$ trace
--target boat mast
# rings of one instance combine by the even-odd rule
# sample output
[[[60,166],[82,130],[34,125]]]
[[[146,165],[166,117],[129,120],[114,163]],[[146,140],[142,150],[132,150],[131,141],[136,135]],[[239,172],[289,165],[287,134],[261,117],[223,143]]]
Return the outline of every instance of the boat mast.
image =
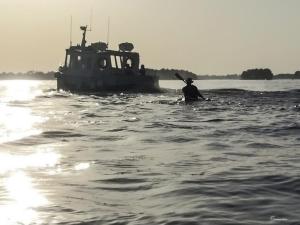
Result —
[[[91,32],[92,30],[92,18],[93,16],[92,11],[91,9],[90,20],[90,28],[88,31],[88,25],[84,26],[82,26],[79,28],[83,31],[83,35],[81,44],[81,48],[84,49],[86,45],[86,32],[89,31]]]
[[[93,9],[91,9],[90,14],[90,27],[89,25],[90,29],[88,31],[92,32],[90,31],[92,31],[92,27],[93,15]]]
[[[80,28],[83,32],[82,42],[81,43],[81,47],[82,49],[85,48],[86,44],[86,35],[87,27],[89,26],[85,25],[87,26],[81,26]]]
[[[109,41],[110,37],[110,17],[108,17],[108,21],[107,32],[107,46],[109,46],[109,43],[110,39]]]
[[[70,23],[70,48],[72,45],[72,25],[73,27],[72,22],[73,24],[72,20],[72,16],[71,14]]]

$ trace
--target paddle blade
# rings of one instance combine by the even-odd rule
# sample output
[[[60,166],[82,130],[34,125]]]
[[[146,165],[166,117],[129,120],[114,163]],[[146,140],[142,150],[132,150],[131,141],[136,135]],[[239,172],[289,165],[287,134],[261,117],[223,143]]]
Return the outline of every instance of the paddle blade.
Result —
[[[183,81],[186,82],[185,80],[180,74],[176,73],[175,74],[175,75],[178,79]]]

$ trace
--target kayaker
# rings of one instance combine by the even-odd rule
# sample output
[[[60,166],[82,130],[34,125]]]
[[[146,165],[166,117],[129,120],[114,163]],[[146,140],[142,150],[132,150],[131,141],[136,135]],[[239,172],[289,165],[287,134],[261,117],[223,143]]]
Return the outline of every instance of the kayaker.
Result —
[[[199,97],[204,100],[206,100],[202,95],[196,86],[192,85],[193,81],[192,78],[187,78],[185,82],[186,82],[186,86],[182,88],[182,92],[183,92],[185,98],[185,102],[199,101]]]

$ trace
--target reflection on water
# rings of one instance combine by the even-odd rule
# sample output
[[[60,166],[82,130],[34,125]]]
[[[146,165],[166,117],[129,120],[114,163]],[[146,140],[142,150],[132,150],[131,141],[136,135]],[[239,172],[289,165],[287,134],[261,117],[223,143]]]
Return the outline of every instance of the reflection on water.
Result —
[[[88,163],[81,163],[77,164],[74,168],[76,170],[85,170],[89,168],[90,166],[90,164]]]
[[[22,206],[22,208],[37,207],[46,204],[47,202],[46,198],[39,193],[37,189],[35,189],[33,184],[32,179],[23,172],[17,172],[5,180],[5,186],[9,194],[9,196],[18,206]]]
[[[18,101],[27,101],[31,100],[36,96],[42,92],[41,89],[38,88],[39,82],[35,81],[21,81],[17,80],[15,81],[5,81],[3,86],[0,87],[1,94],[0,101],[0,144],[3,143],[21,139],[28,136],[40,134],[41,132],[40,130],[35,128],[35,125],[44,121],[46,119],[41,117],[33,115],[32,110],[29,108],[11,106],[10,103]]]
[[[0,90],[3,96],[1,96],[1,101],[7,102],[18,101],[28,101],[34,99],[37,95],[42,94],[42,90],[37,88],[40,84],[42,82],[38,81],[20,80],[11,80],[9,81],[2,81],[1,83],[3,84],[2,88],[4,88],[4,90]]]
[[[4,153],[0,153],[0,175],[10,171],[14,171],[18,169],[35,168],[40,168],[53,167],[58,163],[60,156],[59,154],[53,152],[47,151],[24,156],[16,156],[9,154]]]
[[[0,106],[1,113],[0,116],[0,144],[3,143],[12,141],[24,138],[28,136],[40,134],[41,130],[34,128],[35,125],[44,121],[46,119],[41,117],[33,115],[31,109],[24,108],[18,107],[13,107],[5,105]]]
[[[27,154],[23,152],[21,153],[1,147],[1,144],[23,139],[32,135],[38,135],[43,131],[37,126],[47,119],[39,115],[35,115],[32,109],[26,105],[32,101],[36,96],[42,93],[39,81],[16,81],[2,81],[0,88],[0,151],[0,174],[1,178],[0,195],[0,225],[6,225],[21,224],[25,225],[34,224],[39,224],[43,223],[36,208],[47,205],[48,201],[39,188],[39,182],[30,174],[30,170],[45,168],[54,168],[59,161],[60,155],[56,153],[51,149],[39,149],[33,148]]]
[[[0,207],[0,224],[25,224],[39,224],[42,222],[34,208],[43,206],[48,204],[48,200],[40,191],[36,186],[36,184],[33,179],[28,174],[20,169],[39,168],[47,168],[45,167],[53,168],[58,164],[60,155],[49,150],[45,152],[41,152],[34,154],[23,156],[16,156],[9,154],[0,154],[0,175],[6,175],[2,185],[4,187],[4,191],[0,191],[0,198],[2,203]]]
[[[4,186],[8,197],[9,203],[5,205],[0,207],[1,214],[0,215],[0,224],[8,224],[6,225],[15,224],[30,224],[34,221],[40,225],[37,212],[34,209],[34,207],[38,207],[47,204],[47,200],[35,187],[33,183],[32,179],[23,172],[19,171],[14,173],[9,177],[4,180]]]

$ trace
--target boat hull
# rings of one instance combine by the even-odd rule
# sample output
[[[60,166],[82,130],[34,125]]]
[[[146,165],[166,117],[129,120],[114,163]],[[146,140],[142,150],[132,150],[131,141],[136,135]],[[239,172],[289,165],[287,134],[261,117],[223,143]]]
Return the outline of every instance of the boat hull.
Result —
[[[110,74],[92,75],[66,74],[61,73],[56,75],[57,81],[57,89],[62,90],[74,92],[102,92],[117,91],[140,92],[156,92],[160,91],[158,77],[152,76],[144,76],[137,74]]]

